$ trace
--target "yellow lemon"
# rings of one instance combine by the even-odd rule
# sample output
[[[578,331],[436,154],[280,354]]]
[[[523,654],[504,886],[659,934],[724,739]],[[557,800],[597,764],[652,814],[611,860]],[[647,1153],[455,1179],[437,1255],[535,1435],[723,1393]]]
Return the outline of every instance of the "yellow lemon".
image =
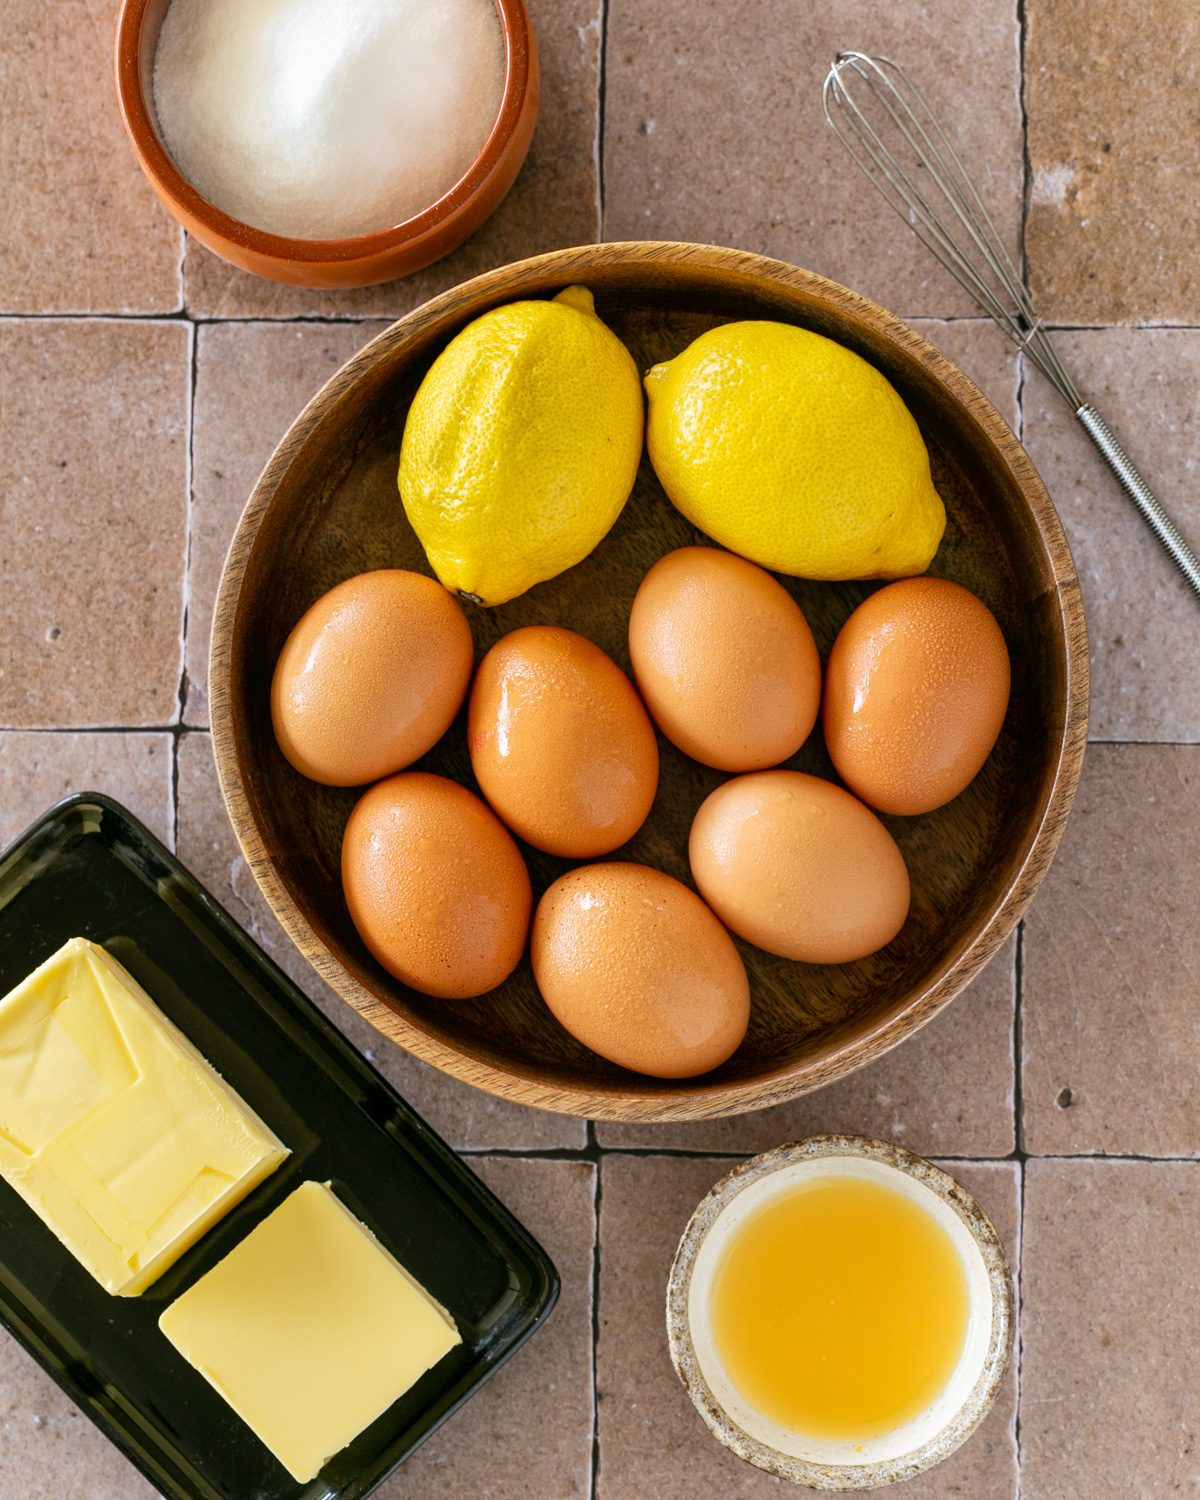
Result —
[[[698,337],[679,357],[650,369],[645,382],[649,397],[647,447],[655,470],[672,503],[699,528],[727,548],[775,571],[816,579],[891,578],[921,573],[929,566],[945,529],[945,510],[931,480],[929,456],[915,422],[895,389],[877,370],[848,349],[817,334],[773,321],[721,325]]]
[[[410,406],[400,450],[399,487],[405,510],[437,576],[446,587],[490,606],[504,602],[581,561],[612,527],[633,486],[642,447],[643,400],[636,366],[623,344],[596,315],[591,292],[578,285],[547,301],[519,301],[488,311],[461,331],[433,363]]]

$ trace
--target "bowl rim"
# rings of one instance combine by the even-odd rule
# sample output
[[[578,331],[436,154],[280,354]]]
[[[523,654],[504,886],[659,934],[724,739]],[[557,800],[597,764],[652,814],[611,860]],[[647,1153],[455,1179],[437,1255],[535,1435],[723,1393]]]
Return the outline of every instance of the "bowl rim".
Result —
[[[363,235],[324,239],[282,236],[246,223],[218,208],[182,174],[163,144],[143,82],[140,51],[142,31],[149,8],[157,0],[122,0],[116,27],[114,59],[117,101],[123,122],[141,167],[160,196],[196,221],[211,237],[267,260],[315,267],[369,260],[402,247],[419,244],[459,218],[500,168],[509,146],[519,132],[529,93],[536,85],[535,43],[525,0],[494,0],[505,50],[504,75],[496,115],[474,159],[456,181],[430,205],[406,219]]]
[[[669,1273],[666,1296],[666,1323],[670,1356],[678,1378],[709,1430],[719,1442],[744,1461],[791,1483],[822,1490],[873,1489],[911,1478],[948,1458],[979,1426],[997,1397],[1008,1364],[1013,1337],[1015,1297],[1006,1253],[996,1228],[973,1194],[947,1172],[900,1146],[861,1135],[824,1134],[785,1144],[738,1163],[712,1187],[694,1210],[680,1238]],[[991,1296],[991,1324],[983,1363],[976,1381],[955,1412],[936,1433],[908,1453],[854,1465],[804,1459],[783,1453],[746,1431],[718,1402],[701,1368],[692,1337],[688,1306],[695,1261],[708,1234],[743,1190],[799,1161],[856,1158],[877,1162],[916,1180],[942,1200],[964,1225],[982,1257]]]
[[[365,345],[306,404],[265,464],[238,522],[222,570],[213,616],[209,663],[209,700],[212,743],[223,800],[248,867],[277,919],[319,976],[380,1031],[432,1066],[497,1097],[558,1113],[596,1119],[661,1122],[723,1117],[779,1104],[829,1084],[898,1044],[933,1018],[973,979],[1020,921],[1058,847],[1081,773],[1087,737],[1089,660],[1080,584],[1061,522],[1030,458],[1000,413],[957,366],[913,329],[872,301],[818,274],[753,252],[673,241],[619,241],[552,251],[503,266],[452,287],[403,316]],[[246,792],[234,731],[229,682],[241,588],[258,530],[282,474],[332,406],[369,367],[398,344],[419,340],[428,329],[467,306],[484,307],[522,294],[513,288],[514,276],[571,284],[598,267],[642,268],[658,264],[690,267],[788,286],[811,297],[835,315],[852,315],[927,369],[949,392],[964,419],[975,424],[1012,477],[1035,523],[1062,629],[1063,721],[1040,806],[1005,888],[979,920],[973,940],[945,957],[900,1009],[866,1018],[851,1036],[840,1035],[816,1060],[804,1057],[748,1080],[688,1080],[689,1092],[670,1095],[644,1086],[632,1073],[619,1091],[570,1081],[551,1084],[508,1069],[440,1040],[396,1011],[352,977],[307,921],[276,870]]]

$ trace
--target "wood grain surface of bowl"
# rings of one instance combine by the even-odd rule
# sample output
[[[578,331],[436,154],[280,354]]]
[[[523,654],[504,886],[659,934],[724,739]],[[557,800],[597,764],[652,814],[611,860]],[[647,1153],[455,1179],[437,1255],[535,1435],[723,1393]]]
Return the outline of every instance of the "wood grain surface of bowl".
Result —
[[[117,98],[123,122],[139,164],[164,207],[188,232],[227,263],[270,280],[308,287],[345,288],[369,285],[411,274],[452,251],[495,210],[512,185],[528,153],[538,112],[540,76],[537,46],[524,0],[494,0],[505,46],[505,70],[497,116],[471,167],[435,203],[404,221],[369,234],[337,239],[308,240],[270,233],[232,218],[204,197],[179,171],[160,138],[153,105],[153,70],[158,38],[170,0],[122,0],[117,24],[114,62]]]
[[[248,865],[289,935],[324,979],[384,1034],[438,1068],[493,1094],[541,1108],[593,1118],[667,1120],[722,1116],[771,1105],[825,1085],[870,1061],[924,1024],[966,986],[1019,921],[1057,846],[1080,773],[1086,736],[1088,660],[1078,581],[1059,520],[1027,455],[995,409],[951,362],[888,312],[815,274],[746,252],[662,242],[637,242],[558,251],[496,270],[440,296],[391,326],[336,374],[302,412],[264,469],[235,533],[223,573],[214,620],[210,672],[213,742],[224,798]],[[433,358],[467,322],[500,302],[552,295],[575,281],[593,288],[598,312],[625,342],[641,369],[679,353],[698,333],[730,319],[775,318],[829,335],[867,358],[892,380],[921,426],[948,514],[947,532],[931,570],[967,585],[987,601],[1005,632],[1013,663],[1013,696],[997,747],[976,780],[954,802],[924,817],[886,819],[908,862],[914,891],[911,914],[899,937],[873,957],[833,968],[792,963],[739,943],[753,991],[747,1038],[728,1063],[701,1079],[659,1080],[628,1073],[588,1052],[555,1022],[536,989],[527,961],[500,990],[474,1001],[446,1003],[406,990],[371,959],[349,920],[339,881],[339,840],[357,793],[320,787],[291,770],[274,744],[268,690],[277,653],[300,614],[332,585],[361,571],[385,566],[430,571],[397,495],[396,470],[405,410]],[[644,457],[633,494],[613,530],[584,562],[504,606],[469,613],[478,654],[513,628],[537,622],[565,625],[591,638],[628,670],[627,619],[639,579],[663,552],[705,539],[671,506]],[[690,883],[686,855],[689,823],[702,800],[722,778],[660,740],[662,771],[656,806],[639,834],[612,857],[644,861]],[[847,614],[877,585],[784,580],[812,624],[823,659]],[[461,719],[418,766],[473,784]],[[818,730],[788,765],[833,777]],[[526,849],[536,895],[568,866]]]

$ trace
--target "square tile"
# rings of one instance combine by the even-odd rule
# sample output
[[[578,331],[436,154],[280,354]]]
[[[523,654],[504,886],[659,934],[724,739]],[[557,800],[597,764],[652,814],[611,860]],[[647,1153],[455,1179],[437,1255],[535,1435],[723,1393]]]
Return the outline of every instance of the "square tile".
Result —
[[[1200,232],[1200,198],[1195,189],[1197,56],[1200,51],[1200,11],[1191,0],[1111,0],[1100,8],[1085,0],[1028,0],[1025,12],[1025,97],[1032,182],[1026,241],[1034,298],[1041,314],[1056,322],[1200,321],[1200,284],[1193,250]]]
[[[138,165],[121,124],[111,76],[117,6],[101,7],[78,0],[7,0],[0,53],[0,96],[4,101],[4,124],[0,134],[0,175],[3,179],[5,230],[0,239],[0,312],[55,312],[160,313],[182,306],[182,232],[160,206]]]
[[[1195,831],[1200,822],[1200,746],[1092,745],[1060,853],[1026,919],[1023,960],[1022,1061],[1023,1132],[1025,1149],[1040,1155],[1085,1153],[1200,1156],[1200,1078],[1196,1066],[1196,975],[1200,970],[1200,928],[1197,924]]]
[[[485,1496],[490,1500],[584,1500],[590,1495],[593,1419],[592,1345],[592,1295],[595,1234],[595,1166],[586,1162],[481,1158],[470,1165],[542,1243],[559,1271],[563,1288],[559,1302],[543,1329],[445,1426],[432,1436],[378,1493],[378,1500],[455,1500]]]
[[[173,745],[170,733],[95,732],[91,733],[0,731],[0,847],[12,841],[37,817],[60,798],[79,791],[103,791],[126,805],[153,833],[170,846],[174,835],[173,792]]]
[[[791,1492],[788,1486],[734,1457],[710,1435],[674,1373],[668,1352],[663,1313],[667,1277],[677,1242],[694,1207],[730,1164],[709,1158],[658,1158],[615,1155],[603,1158],[600,1205],[601,1273],[598,1300],[599,1337],[597,1363],[600,1448],[598,1500],[691,1500],[698,1495],[720,1495],[727,1500],[749,1500]],[[996,1405],[969,1442],[939,1468],[906,1484],[905,1495],[924,1497],[970,1496],[972,1500],[1016,1500],[1015,1376],[1011,1369]],[[981,1201],[1008,1246],[1015,1266],[1019,1236],[1019,1169],[1014,1163],[950,1164],[946,1167]]]
[[[1099,1497],[1137,1497],[1141,1500],[1195,1493],[1200,1477],[1197,1450],[1195,1358],[1200,1342],[1200,1264],[1195,1251],[1200,1234],[1200,1164],[1180,1163],[1054,1161],[1029,1163],[1026,1170],[1023,1259],[1024,1334],[1021,1373],[1020,1432],[1022,1492],[1033,1500],[1095,1500]]]
[[[1014,432],[1019,432],[1020,414],[1018,400],[1020,361],[1016,348],[989,319],[912,319],[912,326],[959,366],[991,401]]]
[[[542,64],[540,116],[528,158],[511,192],[492,216],[467,242],[445,259],[409,277],[377,287],[343,291],[325,291],[283,286],[252,277],[225,264],[189,238],[185,263],[186,305],[194,317],[291,317],[318,314],[340,317],[373,316],[396,318],[448,287],[505,263],[559,247],[590,243],[599,237],[599,159],[598,142],[601,0],[532,0],[529,6]]]
[[[1200,634],[1196,629],[1196,599],[1059,395],[1034,371],[1024,392],[1027,444],[1066,527],[1082,585],[1092,665],[1090,734],[1097,739],[1200,740]],[[1113,329],[1056,333],[1055,343],[1084,394],[1104,415],[1192,546],[1200,554],[1200,495],[1197,484],[1200,423],[1194,394],[1200,381],[1200,331]]]
[[[181,668],[191,330],[181,323],[62,320],[0,321],[0,514],[5,538],[0,559],[0,724],[6,727],[152,726],[176,719]]]
[[[317,1004],[418,1112],[457,1150],[508,1150],[581,1149],[586,1143],[586,1123],[492,1098],[421,1063],[385,1037],[337,997],[300,955],[270,912],[242,856],[222,802],[208,734],[188,732],[179,741],[179,786],[178,851],[181,859],[246,930]]]
[[[5,1496],[18,1500],[154,1500],[158,1493],[7,1332],[0,1330],[0,1485]]]
[[[837,51],[864,43],[909,68],[951,130],[1007,241],[1015,247],[1020,216],[1022,151],[1016,8],[972,0],[965,6],[944,0],[921,6],[878,6],[863,0],[820,0],[797,8],[760,0],[706,9],[702,25],[690,0],[610,0],[606,59],[604,237],[675,239],[723,244],[780,257],[842,282],[905,316],[974,312],[976,307],[869,186],[823,118],[821,84]]]
[[[602,1146],[746,1153],[760,1152],[809,1135],[830,1132],[869,1134],[921,1153],[1002,1158],[1014,1147],[1014,1082],[1015,938],[1010,938],[972,985],[932,1022],[867,1067],[823,1089],[774,1108],[722,1119],[674,1124],[623,1124],[597,1122],[597,1138]]]
[[[191,541],[188,563],[188,602],[184,718],[189,725],[208,725],[207,672],[212,617],[220,575],[232,534],[262,467],[310,397],[360,348],[388,325],[382,321],[343,323],[231,323],[197,327],[196,384],[193,420]]]

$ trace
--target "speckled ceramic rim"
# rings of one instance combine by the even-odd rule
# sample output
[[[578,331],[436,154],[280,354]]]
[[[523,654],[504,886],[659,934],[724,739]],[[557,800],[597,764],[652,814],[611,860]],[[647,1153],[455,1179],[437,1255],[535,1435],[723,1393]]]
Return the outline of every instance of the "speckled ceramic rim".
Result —
[[[902,1148],[865,1137],[845,1135],[823,1135],[779,1147],[740,1164],[718,1182],[696,1208],[682,1236],[669,1276],[666,1311],[670,1355],[682,1384],[711,1432],[735,1455],[777,1477],[814,1489],[832,1491],[875,1489],[911,1478],[943,1461],[967,1439],[991,1408],[1006,1370],[1012,1333],[1013,1293],[1005,1253],[993,1225],[974,1198],[948,1174]],[[963,1222],[982,1256],[992,1297],[991,1329],[980,1375],[950,1421],[925,1444],[898,1457],[850,1465],[821,1463],[781,1453],[748,1433],[721,1408],[701,1370],[690,1327],[688,1301],[697,1255],[709,1232],[743,1190],[784,1168],[812,1158],[862,1157],[899,1170],[934,1192]]]

